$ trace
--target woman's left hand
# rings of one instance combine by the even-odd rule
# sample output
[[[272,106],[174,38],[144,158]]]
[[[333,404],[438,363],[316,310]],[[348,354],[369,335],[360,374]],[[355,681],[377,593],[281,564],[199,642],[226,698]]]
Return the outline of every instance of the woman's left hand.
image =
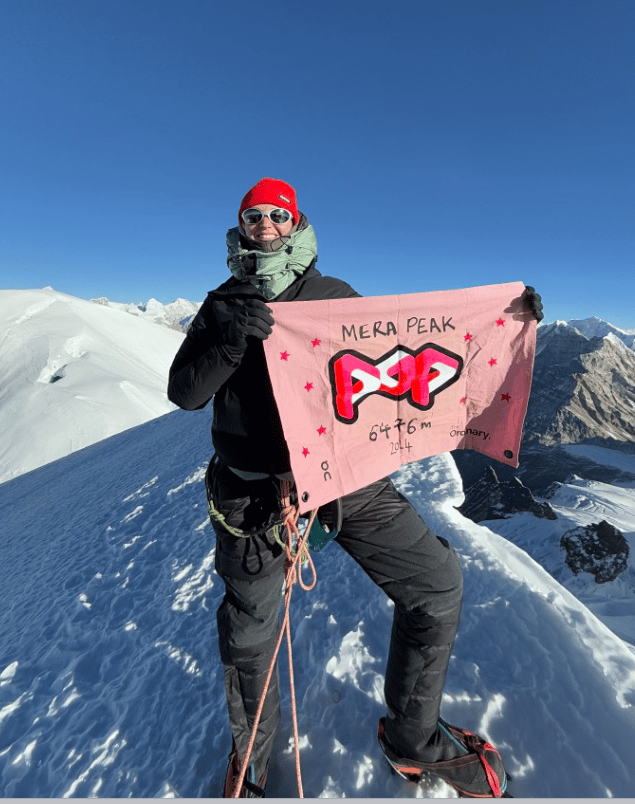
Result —
[[[526,308],[536,319],[539,323],[544,317],[542,301],[541,297],[532,286],[526,286],[522,299],[524,301]]]

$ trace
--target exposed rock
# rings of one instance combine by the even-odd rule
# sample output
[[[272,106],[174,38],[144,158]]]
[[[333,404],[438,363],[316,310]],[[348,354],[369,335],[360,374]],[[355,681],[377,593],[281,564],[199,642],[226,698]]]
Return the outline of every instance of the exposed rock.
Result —
[[[587,480],[593,480],[610,484],[626,483],[635,481],[635,475],[615,467],[599,464],[582,455],[570,453],[558,445],[544,446],[536,442],[521,446],[520,457],[520,466],[516,468],[497,463],[493,465],[500,481],[509,479],[518,475],[525,486],[529,488],[534,496],[543,499],[549,499],[549,490],[555,482],[562,483],[570,482],[572,476],[577,475]],[[462,477],[465,491],[480,479],[487,467],[493,464],[493,459],[471,450],[456,450],[451,453]],[[620,452],[628,451],[628,444],[621,444]]]
[[[561,322],[539,329],[533,383],[525,424],[525,441],[551,445],[555,444],[594,443],[609,446],[635,443],[635,352],[611,331],[604,337],[587,338],[574,327]]]
[[[529,512],[540,518],[557,519],[556,515],[548,503],[539,503],[533,496],[530,489],[526,487],[518,477],[501,480],[492,466],[488,466],[480,478],[467,489],[465,502],[458,510],[465,516],[476,522],[495,519],[504,519],[520,512]]]
[[[590,526],[581,526],[566,532],[561,539],[561,546],[566,552],[565,561],[574,574],[585,572],[591,573],[595,578],[596,583],[600,584],[614,580],[627,569],[629,553],[629,545],[623,535],[605,520]]]

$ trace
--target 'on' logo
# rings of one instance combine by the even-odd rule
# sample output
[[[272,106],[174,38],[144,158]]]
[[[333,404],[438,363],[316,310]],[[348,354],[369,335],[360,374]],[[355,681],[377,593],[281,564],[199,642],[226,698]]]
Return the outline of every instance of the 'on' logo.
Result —
[[[404,346],[398,345],[375,361],[353,350],[340,351],[329,360],[329,371],[335,417],[341,422],[351,424],[357,421],[359,405],[363,399],[373,394],[377,394],[398,400],[405,398],[413,406],[424,411],[432,407],[436,395],[459,379],[463,366],[463,361],[461,357],[434,344],[428,343],[415,352]]]

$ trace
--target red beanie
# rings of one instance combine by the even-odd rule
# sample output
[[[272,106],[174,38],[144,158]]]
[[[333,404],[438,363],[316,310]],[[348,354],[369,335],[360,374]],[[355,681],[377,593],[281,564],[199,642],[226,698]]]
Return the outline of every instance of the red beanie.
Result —
[[[267,177],[262,179],[248,191],[241,203],[238,215],[240,225],[244,224],[241,217],[243,211],[260,204],[271,204],[286,209],[292,214],[295,225],[299,220],[299,215],[295,191],[292,186],[280,180]]]

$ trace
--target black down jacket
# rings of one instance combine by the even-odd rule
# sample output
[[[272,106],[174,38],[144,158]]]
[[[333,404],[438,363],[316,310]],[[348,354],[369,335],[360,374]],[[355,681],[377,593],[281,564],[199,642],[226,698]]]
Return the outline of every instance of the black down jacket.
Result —
[[[233,362],[223,347],[223,334],[232,316],[232,300],[249,296],[261,297],[253,286],[232,277],[217,289],[208,293],[173,361],[169,375],[168,398],[185,411],[203,408],[213,398],[212,442],[217,455],[231,466],[246,471],[280,473],[290,471],[289,456],[267,369],[262,342],[252,338],[240,362]],[[313,265],[274,301],[283,302],[353,297],[360,296],[348,284],[335,278],[324,276]]]

